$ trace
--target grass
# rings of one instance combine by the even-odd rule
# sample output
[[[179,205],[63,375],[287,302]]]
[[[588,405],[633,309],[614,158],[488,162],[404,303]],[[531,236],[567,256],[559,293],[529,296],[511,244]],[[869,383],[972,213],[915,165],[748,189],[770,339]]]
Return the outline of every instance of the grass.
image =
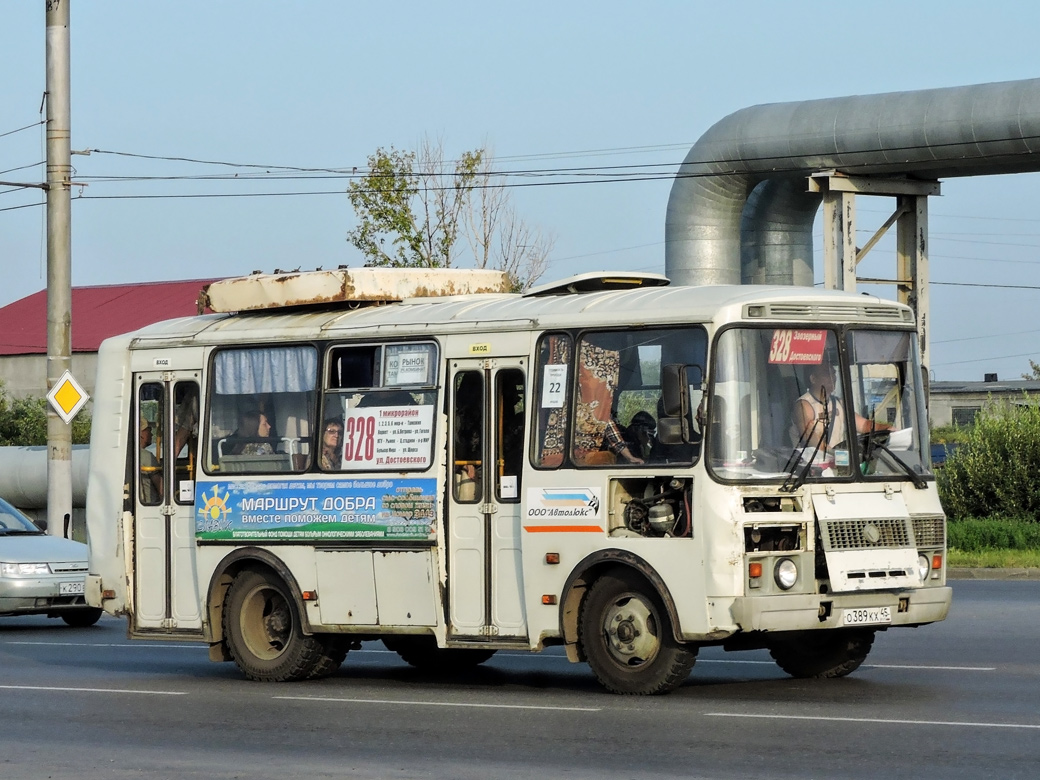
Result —
[[[947,566],[952,567],[989,568],[1040,568],[1040,550],[1034,549],[1029,550],[1013,549],[989,549],[974,551],[964,551],[953,548],[949,548],[947,555]]]

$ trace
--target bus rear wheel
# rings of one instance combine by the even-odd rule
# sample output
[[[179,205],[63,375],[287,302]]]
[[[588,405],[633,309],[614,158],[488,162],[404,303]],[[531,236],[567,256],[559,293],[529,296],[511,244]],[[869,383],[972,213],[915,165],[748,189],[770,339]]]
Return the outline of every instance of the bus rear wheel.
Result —
[[[652,695],[666,693],[683,684],[696,660],[696,650],[679,644],[675,641],[668,616],[657,594],[642,577],[631,571],[615,570],[594,581],[583,603],[580,618],[580,641],[589,665],[601,684],[614,693],[630,695]]]
[[[247,678],[260,681],[283,682],[325,676],[336,670],[346,654],[346,645],[332,637],[308,636],[303,634],[298,609],[287,585],[278,576],[255,570],[247,570],[236,577],[226,595],[223,616],[224,635],[233,660]]]
[[[782,639],[770,644],[770,654],[783,671],[795,678],[836,678],[845,676],[856,670],[866,658],[872,646],[875,630],[866,629],[852,630],[839,629],[826,631],[816,631]]]
[[[439,648],[433,637],[420,637],[398,636],[382,638],[384,645],[390,650],[396,653],[408,664],[423,671],[446,674],[460,673],[479,665],[490,659],[495,653],[494,649]]]

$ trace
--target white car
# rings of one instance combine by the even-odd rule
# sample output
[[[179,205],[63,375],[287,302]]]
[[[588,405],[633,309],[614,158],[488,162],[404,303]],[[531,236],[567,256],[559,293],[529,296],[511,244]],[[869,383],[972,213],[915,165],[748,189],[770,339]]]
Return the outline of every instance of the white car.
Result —
[[[0,499],[0,616],[38,614],[61,618],[69,626],[84,627],[96,624],[103,611],[86,605],[84,598],[84,584],[87,571],[88,548],[85,544],[72,540],[49,536],[7,501]]]

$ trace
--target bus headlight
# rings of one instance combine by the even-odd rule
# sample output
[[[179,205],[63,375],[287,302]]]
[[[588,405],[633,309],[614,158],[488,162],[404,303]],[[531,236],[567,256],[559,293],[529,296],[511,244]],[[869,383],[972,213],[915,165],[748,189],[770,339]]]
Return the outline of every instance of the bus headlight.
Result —
[[[919,574],[922,582],[928,581],[927,580],[930,569],[930,560],[925,554],[920,554],[918,560]]]
[[[798,578],[798,571],[795,562],[789,558],[783,558],[776,563],[774,570],[774,580],[779,587],[784,590],[788,590],[794,586]]]

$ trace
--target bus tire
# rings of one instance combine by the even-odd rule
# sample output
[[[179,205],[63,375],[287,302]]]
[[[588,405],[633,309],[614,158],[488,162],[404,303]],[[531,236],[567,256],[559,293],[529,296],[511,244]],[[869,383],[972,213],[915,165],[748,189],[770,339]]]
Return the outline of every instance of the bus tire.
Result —
[[[61,619],[69,626],[73,627],[82,628],[93,626],[99,621],[103,611],[99,608],[94,608],[87,607],[73,611],[65,611],[60,614]]]
[[[258,681],[277,682],[295,681],[333,672],[329,667],[336,659],[328,653],[329,644],[318,637],[303,635],[298,609],[288,587],[278,576],[255,570],[245,570],[235,578],[227,592],[223,614],[223,630],[232,659],[247,678]]]
[[[653,695],[666,693],[683,684],[696,661],[697,649],[679,644],[674,638],[671,623],[658,595],[645,579],[633,571],[616,569],[595,580],[582,604],[580,619],[580,639],[585,656],[598,681],[610,692],[627,695]]]
[[[308,675],[308,679],[319,679],[327,677],[336,672],[346,658],[349,648],[349,640],[345,637],[334,635],[322,635],[313,637],[321,644],[321,654],[315,666]]]
[[[770,654],[779,667],[790,676],[797,678],[837,678],[845,676],[856,670],[866,658],[872,646],[875,630],[865,629],[845,630],[845,629],[801,633],[792,638],[785,638],[770,645]]]
[[[445,674],[452,674],[466,671],[489,660],[495,653],[495,649],[439,648],[432,637],[400,637],[383,637],[383,643],[388,649],[398,654],[401,659],[413,667],[426,672]]]

